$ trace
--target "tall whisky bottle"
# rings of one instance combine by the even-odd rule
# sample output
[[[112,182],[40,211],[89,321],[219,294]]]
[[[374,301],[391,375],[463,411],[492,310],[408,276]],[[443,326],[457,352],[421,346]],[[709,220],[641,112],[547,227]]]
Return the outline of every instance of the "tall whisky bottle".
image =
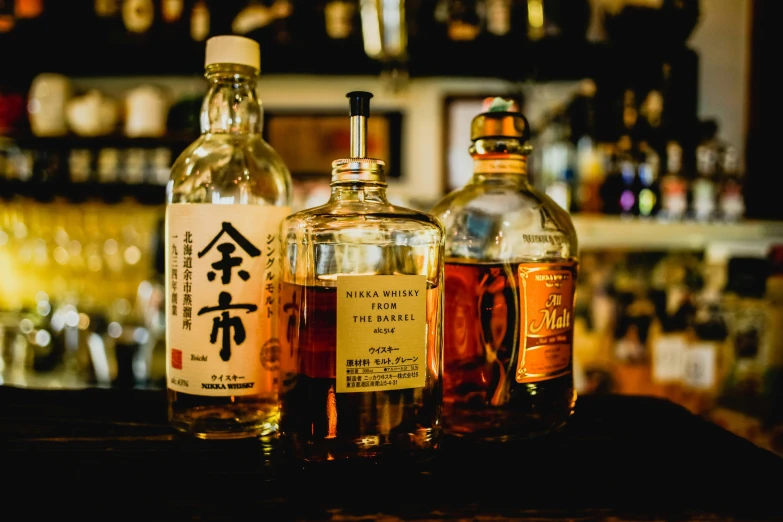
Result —
[[[278,154],[262,138],[262,108],[255,90],[260,68],[259,43],[243,37],[230,35],[210,38],[206,45],[206,77],[210,85],[201,108],[201,135],[175,160],[167,190],[166,226],[167,348],[167,377],[169,421],[178,429],[204,439],[248,437],[276,433],[278,418],[277,388],[279,344],[277,338],[280,263],[279,224],[290,212],[292,184],[290,172]]]
[[[280,433],[284,452],[293,459],[313,463],[331,460],[415,462],[429,459],[439,447],[442,394],[442,329],[441,325],[444,231],[441,223],[431,215],[393,205],[386,198],[385,162],[366,157],[370,92],[350,92],[350,157],[332,162],[331,195],[328,203],[290,215],[281,226],[283,249],[281,320],[281,402]]]
[[[431,210],[446,226],[444,336],[444,391],[443,420],[444,432],[452,436],[501,441],[543,435],[564,425],[574,409],[576,397],[572,372],[573,312],[578,265],[576,233],[568,212],[529,182],[526,162],[531,151],[528,122],[508,101],[498,98],[487,100],[489,108],[472,119],[470,152],[474,161],[474,176],[465,186],[448,194]]]

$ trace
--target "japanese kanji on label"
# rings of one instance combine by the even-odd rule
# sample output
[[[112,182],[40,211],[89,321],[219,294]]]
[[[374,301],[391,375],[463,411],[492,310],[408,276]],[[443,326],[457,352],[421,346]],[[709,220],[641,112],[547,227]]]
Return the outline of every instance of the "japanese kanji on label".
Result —
[[[274,372],[280,345],[276,338],[276,304],[279,273],[277,252],[279,236],[275,226],[288,210],[282,207],[201,205],[171,205],[167,208],[171,268],[168,272],[170,290],[170,305],[168,309],[167,343],[169,352],[169,367],[169,386],[178,390],[207,395],[240,395],[272,390],[276,379]]]

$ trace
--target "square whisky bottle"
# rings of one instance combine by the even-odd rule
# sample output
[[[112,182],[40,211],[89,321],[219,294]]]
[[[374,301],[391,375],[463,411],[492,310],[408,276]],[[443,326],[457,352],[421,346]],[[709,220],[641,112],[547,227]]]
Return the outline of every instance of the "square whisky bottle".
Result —
[[[385,162],[365,157],[370,93],[353,91],[347,95],[350,100],[351,157],[332,162],[331,195],[328,203],[290,215],[280,227],[283,255],[280,324],[281,403],[280,434],[284,451],[293,458],[308,462],[353,459],[360,461],[423,461],[432,456],[439,445],[441,408],[443,263],[444,232],[441,222],[429,214],[392,205],[386,198]]]

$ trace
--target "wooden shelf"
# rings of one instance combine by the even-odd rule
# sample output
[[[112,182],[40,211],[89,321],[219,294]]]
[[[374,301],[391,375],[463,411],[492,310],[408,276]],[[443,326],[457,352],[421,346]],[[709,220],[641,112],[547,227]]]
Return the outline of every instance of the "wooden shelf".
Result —
[[[606,249],[615,249],[645,251],[665,251],[672,250],[703,251],[711,247],[720,247],[741,249],[745,247],[763,250],[773,243],[783,243],[783,222],[771,221],[750,221],[735,223],[710,223],[682,222],[670,223],[653,220],[627,219],[610,216],[597,216],[575,215],[573,219],[579,240],[580,251],[592,251]]]

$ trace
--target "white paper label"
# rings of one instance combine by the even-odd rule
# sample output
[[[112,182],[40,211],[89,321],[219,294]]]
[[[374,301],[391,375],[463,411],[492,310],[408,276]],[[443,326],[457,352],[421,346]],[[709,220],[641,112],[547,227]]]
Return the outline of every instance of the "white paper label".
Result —
[[[426,381],[427,333],[427,298],[426,277],[422,275],[371,275],[367,276],[342,276],[337,278],[337,302],[336,393],[367,392],[416,388],[425,386]]]
[[[706,342],[696,343],[691,345],[686,352],[685,373],[685,384],[689,387],[702,390],[710,389],[715,385],[716,377],[716,359],[717,353],[716,346],[712,343]]]
[[[274,390],[279,361],[279,342],[277,338],[280,266],[279,225],[290,212],[289,207],[243,205],[191,204],[172,204],[166,208],[166,339],[167,382],[170,389],[197,395],[218,396],[247,395]]]
[[[652,374],[654,382],[663,383],[678,382],[683,379],[685,372],[685,354],[687,347],[686,339],[680,335],[663,335],[657,339],[653,347],[653,355]]]

